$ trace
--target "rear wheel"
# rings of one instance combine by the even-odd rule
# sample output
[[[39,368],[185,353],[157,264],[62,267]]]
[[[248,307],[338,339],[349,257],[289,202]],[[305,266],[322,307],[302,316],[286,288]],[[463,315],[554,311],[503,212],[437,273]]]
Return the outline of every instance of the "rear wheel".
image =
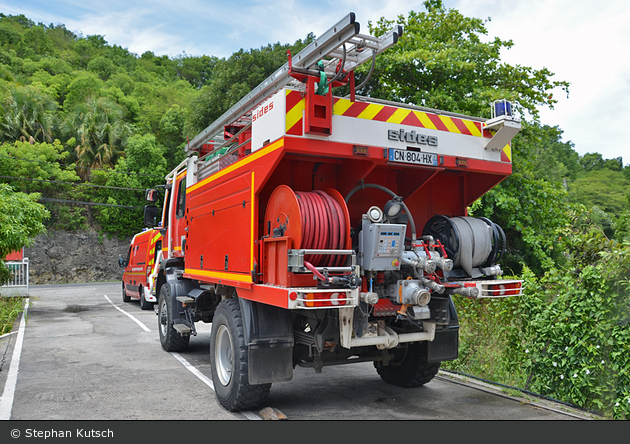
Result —
[[[122,286],[122,299],[124,303],[129,302],[131,301],[131,297],[127,295],[125,287],[125,283],[123,281]]]
[[[165,351],[176,352],[185,350],[189,344],[190,336],[181,336],[173,327],[173,316],[170,298],[170,287],[166,284],[161,286],[158,302],[159,311],[158,312],[158,326],[160,341],[162,346]]]
[[[248,410],[260,405],[269,395],[271,384],[265,384],[255,385],[249,384],[248,371],[248,349],[245,340],[242,315],[237,298],[231,298],[223,301],[219,304],[214,314],[210,342],[210,353],[212,377],[217,398],[220,404],[229,411]]]
[[[427,343],[413,343],[394,351],[394,357],[387,366],[377,366],[377,372],[385,382],[401,387],[417,387],[430,382],[438,372],[441,362],[429,363],[427,357]]]

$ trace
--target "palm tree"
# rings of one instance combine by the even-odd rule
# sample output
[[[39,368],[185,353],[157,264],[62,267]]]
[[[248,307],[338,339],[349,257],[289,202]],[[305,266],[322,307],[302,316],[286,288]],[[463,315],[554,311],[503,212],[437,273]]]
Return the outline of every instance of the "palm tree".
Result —
[[[111,99],[106,97],[90,98],[84,103],[77,105],[69,115],[65,123],[65,127],[69,136],[74,137],[77,145],[74,149],[78,167],[88,167],[79,169],[78,174],[85,180],[89,175],[89,168],[113,167],[122,153],[127,139],[131,133],[131,127],[122,119],[123,113],[122,108]]]
[[[26,141],[53,142],[53,116],[52,112],[56,110],[56,102],[33,86],[15,86],[10,89],[10,93],[5,103],[0,103],[1,112],[0,117],[0,142],[21,140]]]

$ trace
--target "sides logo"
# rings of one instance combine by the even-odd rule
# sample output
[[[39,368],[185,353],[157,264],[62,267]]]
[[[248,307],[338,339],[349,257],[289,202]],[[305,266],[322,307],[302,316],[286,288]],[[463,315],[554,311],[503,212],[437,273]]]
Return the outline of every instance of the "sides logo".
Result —
[[[434,136],[427,136],[423,134],[418,134],[415,130],[407,131],[403,129],[398,131],[389,129],[388,132],[388,140],[411,143],[422,144],[420,145],[438,146],[438,137]]]

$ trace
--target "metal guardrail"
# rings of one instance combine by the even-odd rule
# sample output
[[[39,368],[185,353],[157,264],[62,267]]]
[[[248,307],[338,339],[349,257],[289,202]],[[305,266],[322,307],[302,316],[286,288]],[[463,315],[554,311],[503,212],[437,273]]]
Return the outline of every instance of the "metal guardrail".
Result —
[[[28,295],[29,289],[29,263],[28,258],[25,258],[20,261],[9,261],[5,262],[6,267],[11,271],[12,275],[8,282],[0,287],[0,295],[4,297],[9,296],[24,296]]]

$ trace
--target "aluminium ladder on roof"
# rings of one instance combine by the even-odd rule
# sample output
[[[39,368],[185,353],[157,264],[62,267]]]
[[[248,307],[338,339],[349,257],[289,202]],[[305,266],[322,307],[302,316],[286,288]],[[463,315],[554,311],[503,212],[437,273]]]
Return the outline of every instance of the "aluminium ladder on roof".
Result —
[[[307,70],[322,60],[330,58],[324,65],[327,75],[335,76],[335,70],[339,61],[343,61],[343,70],[349,72],[395,44],[402,33],[402,26],[397,26],[381,37],[360,34],[360,25],[356,20],[355,14],[351,12],[336,24],[292,58],[292,66],[298,69]],[[287,62],[245,96],[188,143],[186,150],[189,153],[200,150],[203,144],[213,141],[223,140],[223,133],[224,127],[246,116],[254,108],[277,91],[281,89],[293,80],[290,74],[291,65]],[[346,48],[346,44],[352,44],[350,48]]]

